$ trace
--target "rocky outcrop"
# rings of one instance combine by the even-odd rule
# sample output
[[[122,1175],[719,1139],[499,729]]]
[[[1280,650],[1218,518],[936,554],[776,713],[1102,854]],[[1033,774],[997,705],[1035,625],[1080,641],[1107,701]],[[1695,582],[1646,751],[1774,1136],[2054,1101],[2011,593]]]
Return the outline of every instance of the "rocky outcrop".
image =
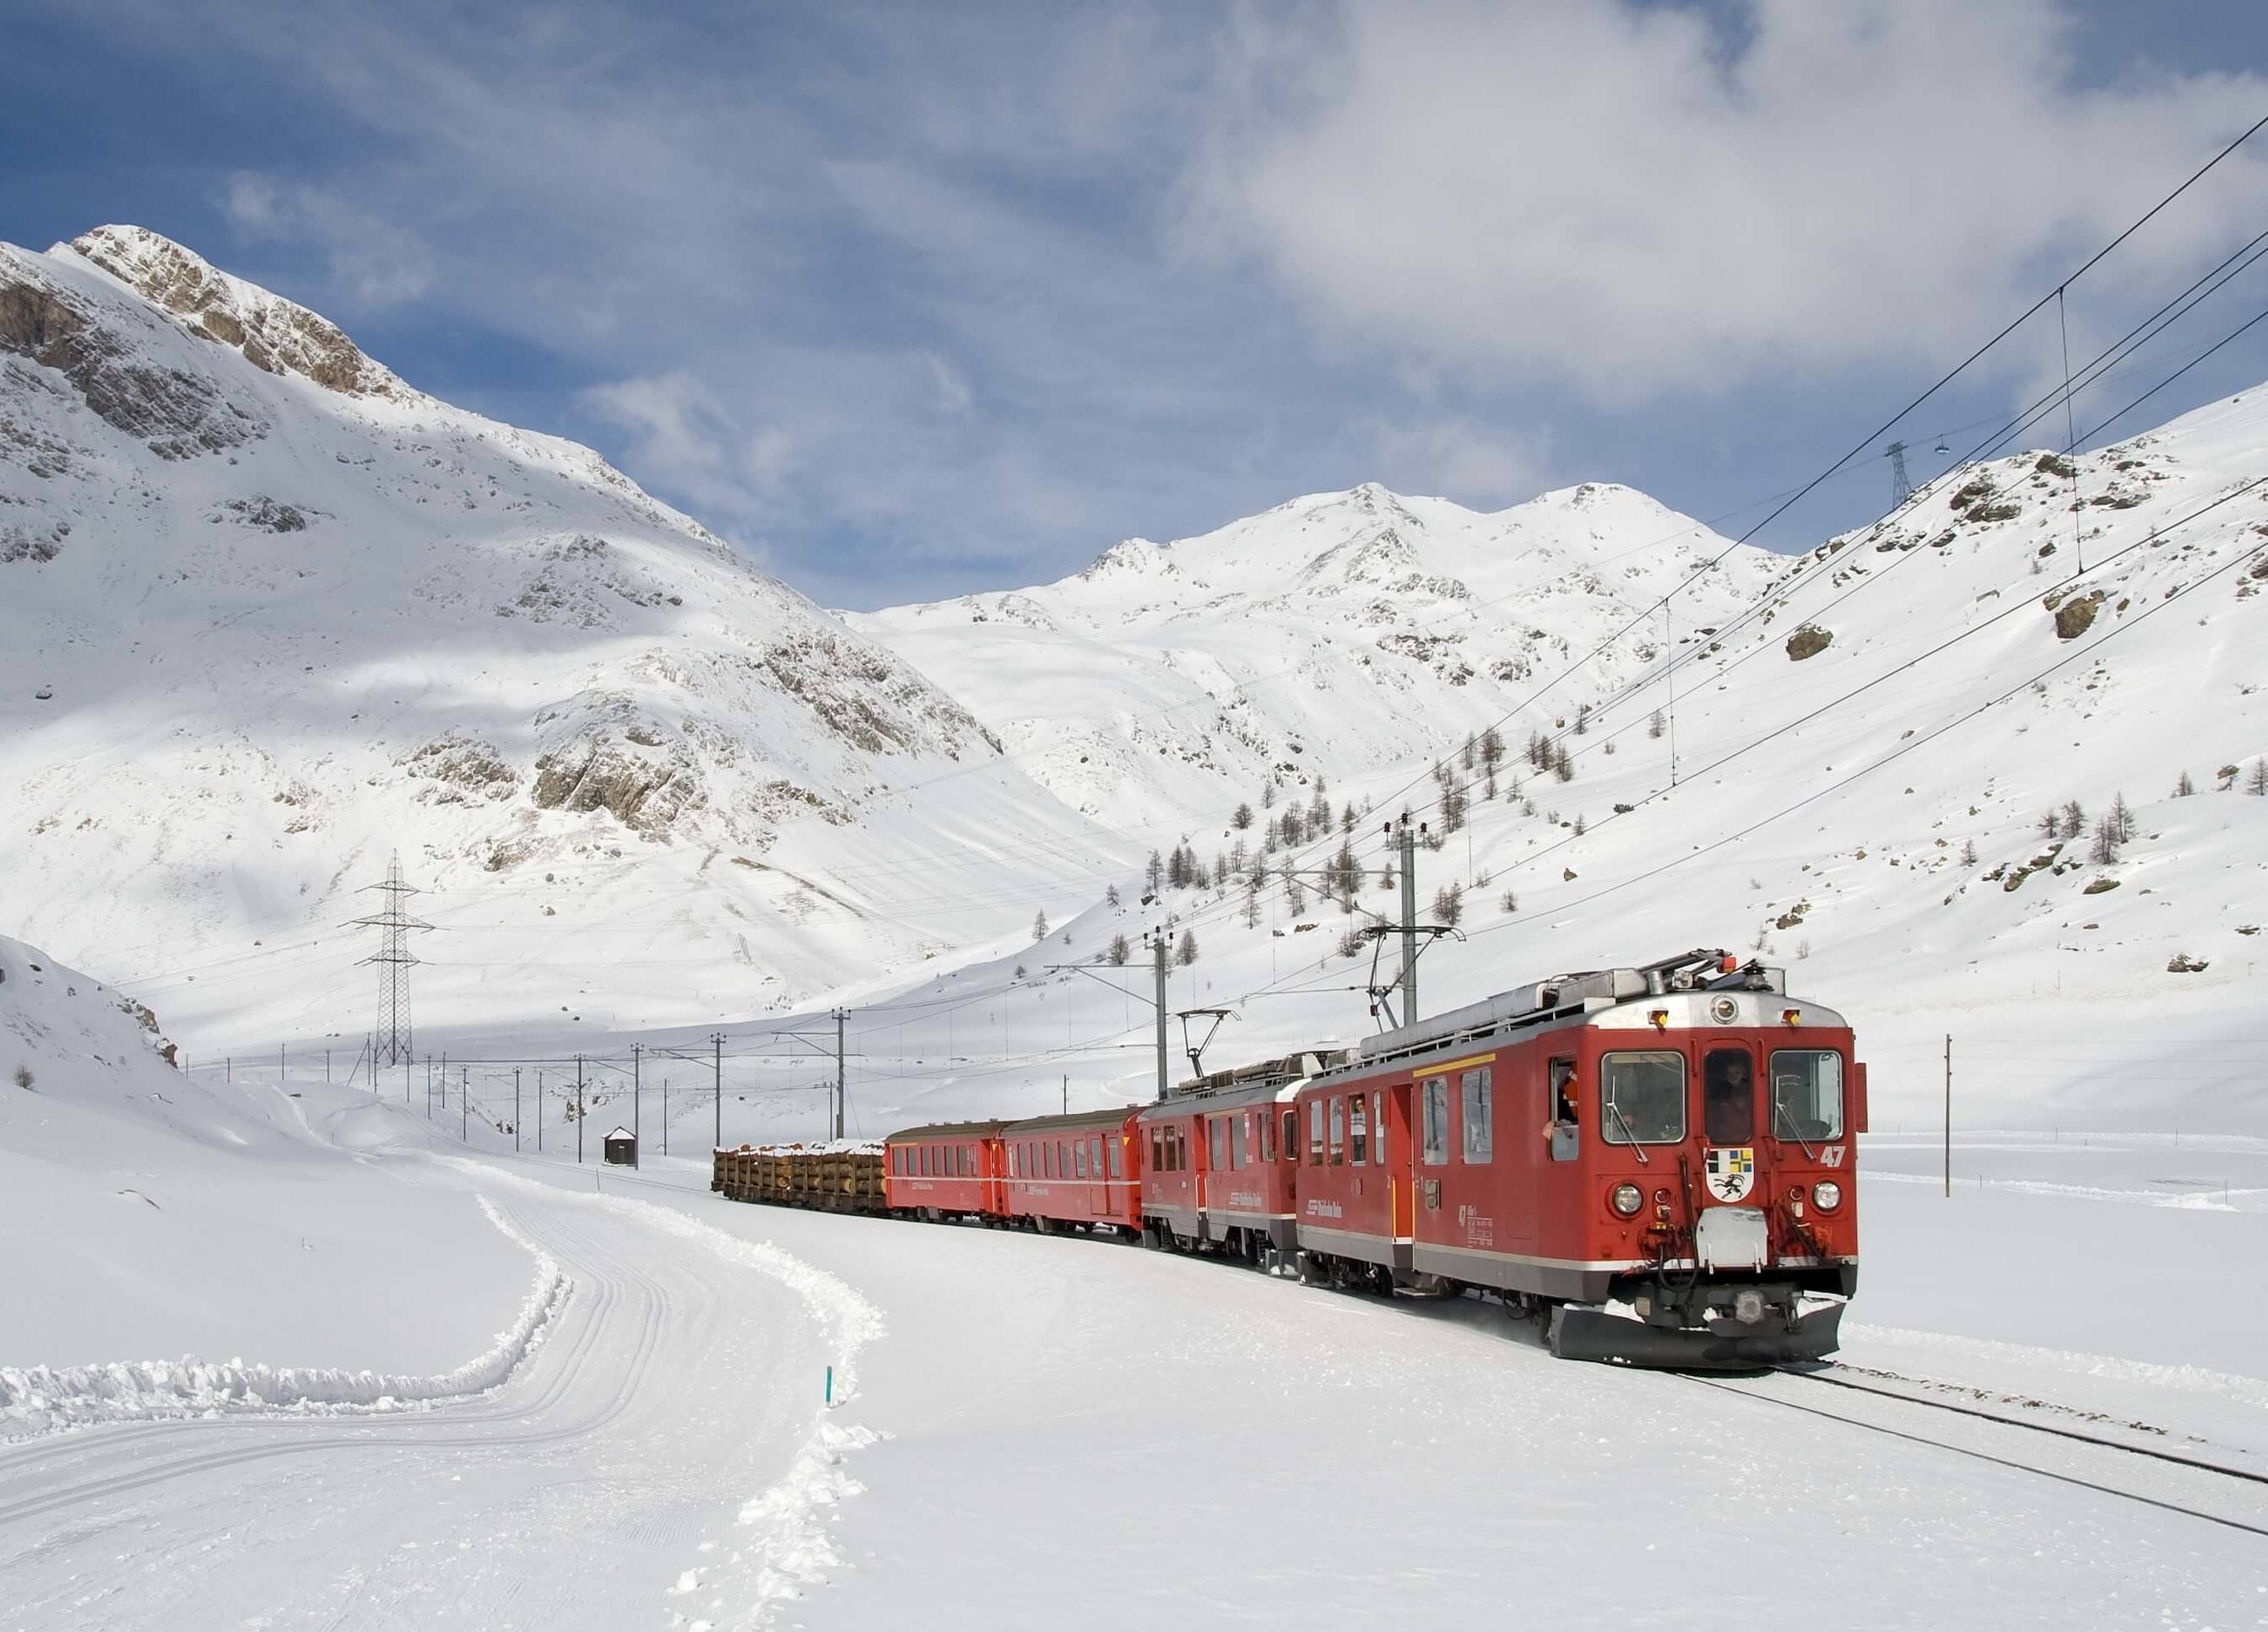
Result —
[[[239,445],[261,434],[263,428],[248,410],[230,400],[210,379],[181,370],[152,366],[136,360],[122,336],[104,327],[63,290],[11,267],[8,258],[0,258],[0,351],[14,354],[64,377],[94,415],[114,427],[146,442],[161,457],[176,460]]]
[[[1805,660],[1829,648],[1834,638],[1832,631],[1814,624],[1806,624],[1795,631],[1786,643],[1786,654],[1792,660],[1800,661]]]
[[[363,354],[341,329],[311,311],[221,273],[192,252],[144,228],[104,225],[73,240],[70,247],[145,298],[182,318],[192,334],[238,350],[254,365],[275,375],[295,374],[342,394],[395,397],[409,394],[399,378]]]

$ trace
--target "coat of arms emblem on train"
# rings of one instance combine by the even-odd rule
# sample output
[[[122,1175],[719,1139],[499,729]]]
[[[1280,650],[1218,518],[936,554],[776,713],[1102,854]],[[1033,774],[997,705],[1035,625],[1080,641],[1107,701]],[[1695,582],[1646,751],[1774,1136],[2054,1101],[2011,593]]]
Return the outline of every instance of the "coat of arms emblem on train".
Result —
[[[1712,1195],[1719,1202],[1734,1202],[1744,1200],[1751,1191],[1754,1177],[1753,1147],[1709,1149],[1705,1158],[1705,1180]]]

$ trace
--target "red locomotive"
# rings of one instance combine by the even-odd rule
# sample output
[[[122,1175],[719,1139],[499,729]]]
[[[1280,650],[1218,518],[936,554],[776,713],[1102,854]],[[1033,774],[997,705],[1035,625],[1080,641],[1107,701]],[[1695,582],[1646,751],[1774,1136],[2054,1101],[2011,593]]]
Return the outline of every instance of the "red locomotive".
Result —
[[[1161,1247],[1219,1253],[1352,1287],[1433,1297],[1483,1290],[1543,1319],[1558,1356],[1673,1366],[1749,1365],[1819,1358],[1830,1352],[1858,1272],[1854,1142],[1866,1125],[1866,1072],[1840,1014],[1786,996],[1783,972],[1699,950],[1647,965],[1558,976],[1369,1039],[1351,1052],[1309,1053],[1204,1077],[1162,1103],[1077,1115],[910,1129],[888,1140],[884,1188],[893,1215],[1111,1231]]]

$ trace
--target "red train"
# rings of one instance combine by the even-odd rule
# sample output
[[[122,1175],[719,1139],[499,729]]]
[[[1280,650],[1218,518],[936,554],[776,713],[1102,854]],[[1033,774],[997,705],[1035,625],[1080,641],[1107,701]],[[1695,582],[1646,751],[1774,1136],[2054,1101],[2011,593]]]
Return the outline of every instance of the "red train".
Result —
[[[906,1129],[887,1141],[884,1187],[893,1215],[1116,1232],[1159,1247],[1218,1253],[1346,1286],[1427,1297],[1483,1290],[1547,1321],[1551,1349],[1562,1356],[1677,1366],[1746,1365],[1818,1358],[1830,1352],[1857,1275],[1855,1136],[1866,1128],[1866,1069],[1839,1013],[1786,996],[1783,972],[1705,949],[1643,966],[1561,975],[1369,1039],[1353,1051],[1310,1053],[1207,1077],[1160,1104],[1065,1116]]]

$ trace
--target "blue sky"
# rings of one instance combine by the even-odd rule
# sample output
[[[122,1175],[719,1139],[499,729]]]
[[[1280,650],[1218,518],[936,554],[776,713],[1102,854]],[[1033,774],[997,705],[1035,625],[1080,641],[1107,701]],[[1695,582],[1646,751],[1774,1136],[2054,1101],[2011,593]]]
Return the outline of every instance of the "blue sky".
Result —
[[[38,247],[107,221],[146,224],[331,316],[416,385],[504,419],[585,440],[824,603],[862,607],[1057,577],[1123,536],[1179,537],[1314,491],[1372,480],[1491,508],[1581,480],[1622,480],[1736,533],[2036,297],[2268,107],[2268,8],[2243,0],[1776,0],[1709,4],[69,4],[16,0],[0,77],[0,238]],[[2067,295],[2075,359],[2268,224],[2267,133]],[[1921,475],[1941,434],[2004,412],[2060,375],[2054,328],[2037,322],[1904,429]],[[2241,277],[2078,406],[2082,429],[2268,305],[2268,264]],[[1887,466],[1870,456],[1762,536],[1791,549],[1873,516],[1889,497]],[[2264,324],[2106,435],[2268,378]]]

